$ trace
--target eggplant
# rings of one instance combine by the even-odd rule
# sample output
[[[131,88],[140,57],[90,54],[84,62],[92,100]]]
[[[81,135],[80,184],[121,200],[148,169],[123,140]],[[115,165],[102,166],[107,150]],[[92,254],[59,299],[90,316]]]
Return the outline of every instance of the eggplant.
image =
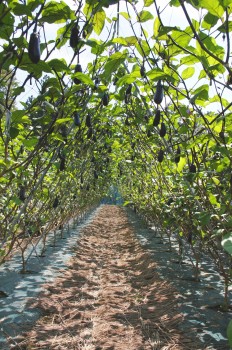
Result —
[[[140,73],[141,77],[144,77],[145,75],[145,68],[143,64],[140,69]]]
[[[165,137],[166,133],[166,127],[164,123],[162,121],[160,131],[159,133],[162,138]]]
[[[161,79],[160,81],[159,79],[158,81],[155,94],[154,97],[154,102],[159,105],[162,101],[164,96],[163,88]]]
[[[71,31],[70,40],[70,45],[72,48],[76,48],[76,47],[78,44],[80,39],[79,36],[79,31],[78,26],[79,25],[75,24],[72,29]]]
[[[189,166],[189,171],[192,173],[196,173],[196,165],[193,163],[192,162]]]
[[[29,44],[28,49],[28,53],[29,57],[32,62],[32,63],[37,64],[40,60],[41,53],[40,50],[40,40],[39,33],[38,33],[34,31],[30,36]]]
[[[158,108],[156,111],[155,117],[153,122],[153,126],[156,127],[159,125],[161,117],[161,112]]]
[[[26,198],[25,191],[25,187],[23,186],[21,186],[19,190],[19,199],[23,202],[24,202]]]
[[[164,157],[164,151],[161,149],[160,148],[158,155],[158,162],[162,163],[161,162],[163,161]]]
[[[56,197],[53,203],[53,208],[57,208],[59,204],[59,201],[57,197]]]
[[[126,90],[126,95],[130,95],[132,91],[132,84],[129,84]]]
[[[92,125],[91,120],[91,115],[89,114],[87,114],[86,119],[86,125],[89,129]]]
[[[80,116],[78,112],[75,112],[74,115],[74,124],[77,126],[81,126],[81,121]]]
[[[60,163],[60,165],[59,170],[61,171],[65,170],[65,157],[62,157]]]
[[[79,72],[82,73],[82,69],[81,64],[78,63],[75,68],[75,73]],[[79,84],[81,83],[81,79],[80,81],[79,79],[75,77],[74,79],[74,83],[78,85]]]
[[[180,155],[181,151],[179,146],[178,146],[174,160],[177,165],[180,161]]]
[[[103,105],[106,106],[108,105],[109,101],[109,94],[105,92],[103,95],[102,100]]]

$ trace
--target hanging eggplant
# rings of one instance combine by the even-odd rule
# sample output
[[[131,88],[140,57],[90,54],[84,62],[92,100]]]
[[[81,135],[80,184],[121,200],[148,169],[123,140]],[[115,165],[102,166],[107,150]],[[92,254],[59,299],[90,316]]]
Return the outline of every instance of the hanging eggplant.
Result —
[[[53,203],[53,208],[57,208],[59,204],[59,201],[57,197],[56,197]]]
[[[77,126],[81,126],[81,121],[80,116],[78,112],[75,112],[74,115],[74,124]]]
[[[63,156],[60,161],[59,171],[60,169],[60,171],[64,171],[65,169],[65,157]]]
[[[162,138],[165,137],[166,133],[166,127],[164,123],[162,121],[160,131],[159,133]]]
[[[159,125],[161,117],[161,112],[158,108],[156,111],[155,117],[153,122],[153,126],[156,127]]]
[[[21,186],[19,190],[19,199],[23,202],[24,202],[26,198],[25,191],[25,187],[23,186]]]
[[[145,71],[146,73],[145,68],[143,64],[140,68],[140,73],[141,77],[144,77],[145,75]]]
[[[91,120],[91,115],[88,113],[86,117],[86,125],[89,129],[92,125]]]
[[[154,97],[154,102],[159,105],[162,102],[164,95],[163,89],[162,82],[161,80],[158,80],[156,88],[156,91]]]
[[[102,100],[103,105],[106,106],[108,105],[109,101],[109,94],[105,92],[103,95]]]
[[[132,84],[129,84],[126,90],[126,95],[130,95],[132,91]]]
[[[78,63],[75,68],[75,73],[79,73],[78,72],[82,73],[82,69],[81,64]],[[81,83],[81,80],[75,77],[74,79],[74,83],[78,85],[79,84]]]
[[[180,161],[180,155],[181,151],[179,146],[178,146],[174,160],[177,165]]]
[[[35,30],[30,36],[29,44],[28,49],[28,53],[29,57],[32,62],[32,63],[37,64],[40,60],[41,53],[40,50],[40,41],[39,32],[38,34]]]
[[[93,128],[91,127],[89,127],[87,133],[87,138],[90,139],[92,138],[93,134]]]
[[[158,162],[162,163],[161,162],[163,161],[164,157],[164,151],[161,149],[160,148],[158,155]]]
[[[70,45],[72,48],[76,48],[78,44],[80,39],[79,36],[79,29],[77,23],[76,23],[73,27],[71,31],[70,40]]]
[[[192,162],[189,166],[189,169],[190,173],[196,173],[196,165],[193,163]]]

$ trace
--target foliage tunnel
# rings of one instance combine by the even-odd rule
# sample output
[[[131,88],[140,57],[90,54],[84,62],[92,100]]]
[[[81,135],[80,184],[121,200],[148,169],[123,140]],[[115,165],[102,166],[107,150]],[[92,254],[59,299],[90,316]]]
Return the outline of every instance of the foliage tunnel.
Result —
[[[226,296],[231,278],[232,228],[231,208],[232,192],[231,142],[232,134],[232,104],[231,100],[232,80],[230,37],[231,26],[232,0],[174,0],[168,1],[154,0],[103,0],[48,1],[40,0],[5,0],[0,3],[0,82],[0,192],[0,252],[2,262],[21,238],[36,237],[46,231],[52,230],[101,201],[109,192],[110,188],[117,188],[124,200],[124,204],[129,204],[150,223],[154,223],[170,236],[174,235],[178,237],[182,245],[189,245],[197,261],[202,252],[211,256],[225,281]],[[34,94],[26,99],[28,91]]]

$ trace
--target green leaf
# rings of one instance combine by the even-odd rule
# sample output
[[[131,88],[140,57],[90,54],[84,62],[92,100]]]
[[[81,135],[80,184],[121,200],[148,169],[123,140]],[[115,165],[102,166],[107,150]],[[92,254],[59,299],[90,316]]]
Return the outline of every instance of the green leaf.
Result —
[[[170,2],[170,6],[172,6],[179,7],[180,5],[180,1],[178,0],[171,0]]]
[[[53,24],[56,23],[63,23],[67,21],[68,20],[74,20],[76,19],[75,12],[71,10],[71,8],[63,1],[57,2],[53,1],[49,1],[45,6],[42,12],[42,17],[38,20],[42,23],[45,22]]]
[[[16,196],[13,196],[11,199],[12,202],[17,205],[19,205],[23,202]]]
[[[215,25],[218,21],[219,20],[217,16],[213,15],[212,14],[208,12],[205,16],[203,21],[202,24],[202,28],[209,30]]]
[[[119,12],[119,14],[125,18],[127,20],[131,19],[130,18],[129,14],[126,12]]]
[[[31,137],[33,138],[26,140],[28,139],[26,139],[22,141],[25,147],[31,149],[29,148],[33,148],[38,142],[38,139],[35,137]]]
[[[167,78],[168,76],[164,71],[159,68],[155,68],[151,70],[146,73],[147,76],[152,80],[153,80],[157,81],[158,79]]]
[[[192,55],[186,55],[185,57],[181,58],[180,63],[185,65],[192,65],[199,62],[199,59],[196,57]]]
[[[217,205],[215,206],[220,207],[220,205],[217,200],[216,196],[211,193],[209,193],[209,200],[212,205]]]
[[[208,91],[210,86],[205,84],[201,86],[194,91],[194,95],[191,99],[191,102],[195,102],[197,100],[205,101],[209,99]]]
[[[14,2],[12,7],[13,9],[13,11],[14,15],[19,16],[27,15],[27,16],[31,17],[32,15],[31,10],[29,6],[25,6],[25,4],[20,4],[16,2]]]
[[[120,52],[116,52],[116,53],[112,55],[106,63],[104,67],[104,74],[108,79],[113,72],[117,70],[117,69],[125,60],[127,56],[125,53]]]
[[[16,138],[19,134],[19,129],[18,129],[14,127],[10,127],[10,131],[9,132],[11,139],[12,139]]]
[[[73,73],[72,78],[76,78],[75,77],[81,81],[83,83],[92,87],[94,87],[94,83],[91,78],[87,75],[83,73],[79,72],[78,72],[74,74]]]
[[[192,39],[192,32],[190,35],[187,31],[183,31],[178,29],[174,29],[172,32],[172,37],[175,42],[179,45],[183,47],[187,47],[189,43]]]
[[[220,0],[221,4],[225,7],[226,7],[232,4],[232,0]]]
[[[105,44],[98,40],[94,39],[88,39],[85,43],[85,45],[87,45],[91,47],[92,48],[91,53],[96,54],[94,55],[99,55],[103,53],[105,49]]]
[[[49,65],[45,62],[41,60],[36,64],[32,64],[31,60],[30,60],[27,52],[24,52],[22,60],[21,60],[19,68],[28,72],[29,73],[33,73],[33,76],[38,78],[41,77],[44,72],[48,73],[52,73],[52,71]]]
[[[138,14],[137,20],[142,23],[145,22],[154,18],[154,16],[148,11],[144,10],[142,11]]]
[[[221,18],[223,16],[224,12],[224,10],[222,6],[220,5],[219,0],[212,0],[214,1],[208,0],[199,0],[199,6],[207,10],[213,15],[218,16],[216,17]]]
[[[22,6],[28,7],[30,10],[30,11],[34,11],[37,7],[44,3],[44,0],[27,0],[27,2],[26,6],[24,5]]]
[[[104,27],[106,16],[105,12],[104,10],[100,10],[102,11],[98,11],[94,16],[93,21],[94,26],[93,28],[96,34],[99,35],[100,35]]]
[[[18,46],[16,47],[23,48],[27,48],[28,44],[25,38],[26,37],[21,36],[17,38],[13,38],[12,41]]]
[[[23,121],[23,117],[24,117],[26,112],[24,111],[26,110],[16,110],[12,112],[12,123],[21,123]]]
[[[20,86],[16,87],[16,88],[12,90],[12,92],[15,97],[18,96],[25,91],[25,88],[21,86]]]
[[[229,342],[229,346],[232,347],[232,320],[231,320],[228,325],[227,328],[227,337]]]
[[[152,0],[144,0],[144,7],[148,7],[154,3],[154,1]]]
[[[158,37],[161,24],[158,16],[157,16],[154,22],[153,31],[153,33],[155,38]]]
[[[189,78],[193,76],[195,72],[195,68],[194,67],[191,67],[187,68],[183,71],[181,75],[184,80]]]
[[[57,72],[69,72],[70,70],[67,65],[66,61],[63,59],[53,59],[47,62],[47,63],[51,68],[52,69],[53,69]]]
[[[61,119],[57,119],[55,123],[56,124],[58,124],[59,125],[67,122],[73,120],[73,118],[59,118]]]
[[[126,41],[128,45],[128,46],[135,45],[137,43],[138,39],[137,40],[136,36],[129,36],[131,37],[126,37],[124,38]]]
[[[151,50],[149,45],[148,45],[146,40],[141,40],[135,44],[135,46],[137,50],[140,54],[140,55],[144,57],[144,56],[148,56],[149,55]]]
[[[205,226],[209,224],[211,218],[211,214],[208,212],[203,212],[205,213],[200,212],[195,214],[197,215],[196,216],[199,221],[201,224],[201,225]]]
[[[0,33],[0,38],[7,40],[8,43],[10,37],[12,34],[14,30],[14,26],[13,28],[14,22],[14,18],[12,15],[10,10],[5,4],[1,3],[0,6],[0,11],[1,15],[0,20],[0,24],[1,28]]]
[[[206,72],[204,71],[206,70],[201,70],[201,71],[198,77],[198,80],[201,80],[202,78],[206,78],[207,76]]]
[[[221,243],[223,248],[230,254],[232,255],[232,233],[226,233],[228,234],[224,235]]]
[[[217,28],[217,30],[223,33],[226,33],[227,32],[227,28],[224,22],[222,25]],[[228,21],[228,31],[231,32],[232,30],[232,21]]]
[[[135,71],[129,74],[124,75],[123,77],[118,80],[117,85],[120,86],[124,85],[125,84],[130,84],[135,82],[136,78],[140,78],[141,76],[139,71]]]

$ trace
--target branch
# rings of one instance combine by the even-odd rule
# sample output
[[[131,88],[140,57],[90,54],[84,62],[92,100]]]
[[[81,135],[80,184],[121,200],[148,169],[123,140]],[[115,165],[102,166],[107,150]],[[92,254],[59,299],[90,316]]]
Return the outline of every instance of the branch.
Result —
[[[184,4],[184,0],[180,0],[180,4],[183,10],[187,20],[191,28],[195,38],[198,42],[200,46],[207,54],[213,58],[218,62],[224,66],[225,66],[229,74],[232,74],[232,72],[230,68],[228,67],[228,63],[223,61],[206,48],[202,41],[198,35],[195,29],[189,16],[185,6]]]

